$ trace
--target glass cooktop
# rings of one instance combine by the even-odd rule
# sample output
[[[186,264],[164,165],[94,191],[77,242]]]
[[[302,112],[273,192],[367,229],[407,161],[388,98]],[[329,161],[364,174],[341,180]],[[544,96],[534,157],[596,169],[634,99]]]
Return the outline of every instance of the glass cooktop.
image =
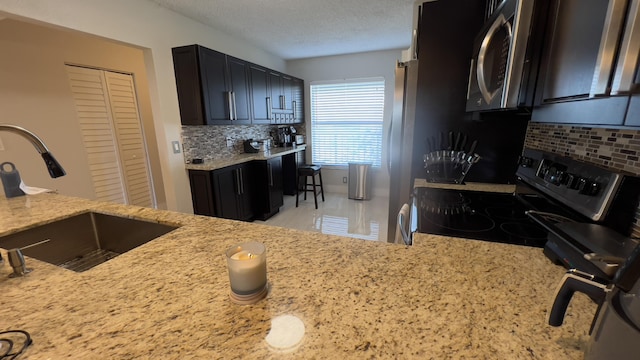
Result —
[[[524,211],[529,209],[512,194],[495,193],[428,188],[416,188],[415,192],[414,205],[417,209],[417,232],[514,244],[535,247],[544,247],[547,240],[547,231],[543,228],[528,218]]]

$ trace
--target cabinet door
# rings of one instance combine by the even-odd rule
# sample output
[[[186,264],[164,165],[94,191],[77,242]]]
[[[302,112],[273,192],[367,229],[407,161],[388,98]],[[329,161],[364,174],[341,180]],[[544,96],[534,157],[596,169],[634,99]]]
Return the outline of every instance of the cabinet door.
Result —
[[[269,71],[269,77],[271,104],[272,109],[277,110],[283,110],[283,102],[282,100],[284,96],[284,90],[283,88],[282,77],[280,73],[273,72]]]
[[[619,1],[612,0],[552,0],[550,8],[549,25],[543,53],[543,57],[536,97],[536,106],[532,114],[532,120],[538,122],[568,123],[612,125],[622,125],[628,103],[628,97],[619,97],[605,96],[611,75],[614,57],[619,41],[619,34],[624,18],[624,8]]]
[[[200,62],[202,81],[204,110],[206,115],[206,124],[228,124],[231,122],[230,111],[230,91],[227,85],[227,76],[226,55],[206,48],[200,47]]]
[[[237,166],[236,173],[237,178],[240,179],[239,185],[240,185],[239,193],[237,198],[238,210],[238,215],[237,219],[247,221],[252,220],[254,214],[252,204],[252,181],[253,181],[249,165],[245,164]]]
[[[189,175],[191,190],[194,213],[200,215],[215,216],[214,198],[212,182],[213,181],[211,171],[189,170]]]
[[[249,65],[245,61],[231,57],[227,57],[227,63],[229,72],[229,76],[231,96],[231,102],[233,117],[232,124],[249,124],[251,121],[250,109],[249,72]]]
[[[546,57],[546,71],[542,96],[542,102],[546,102],[558,100],[565,98],[588,97],[590,92],[596,67],[602,34],[605,23],[609,0],[557,0],[552,2],[551,11],[551,32],[547,42]]]
[[[300,79],[294,78],[293,81],[292,97],[293,117],[293,123],[304,123],[304,82]]]
[[[626,119],[625,125],[630,126],[640,126],[640,94],[637,94],[631,97],[627,114]]]
[[[278,209],[283,205],[283,176],[282,172],[283,170],[282,157],[278,157],[267,160],[267,167],[269,187],[270,197],[269,201],[271,210],[274,211]]]
[[[216,215],[218,217],[230,219],[240,219],[240,214],[238,206],[238,199],[241,190],[240,181],[238,177],[237,166],[231,166],[213,171],[213,184]]]
[[[199,66],[198,65],[198,58],[196,46],[185,46],[172,49],[177,93],[179,103],[181,122],[184,125],[201,125],[205,124],[202,96]]]
[[[256,124],[269,124],[271,111],[270,107],[270,95],[268,87],[269,74],[267,69],[251,65],[250,70],[251,88],[252,122]]]
[[[290,195],[296,195],[297,173],[297,153],[291,153],[282,156],[282,172],[283,194]]]
[[[282,75],[282,88],[283,92],[282,97],[282,109],[289,113],[293,113],[293,78],[286,75]]]

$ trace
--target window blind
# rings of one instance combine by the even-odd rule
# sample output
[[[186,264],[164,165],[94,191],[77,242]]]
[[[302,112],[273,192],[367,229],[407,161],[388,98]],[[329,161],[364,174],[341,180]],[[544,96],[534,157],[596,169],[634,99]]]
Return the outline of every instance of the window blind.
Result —
[[[384,78],[361,80],[349,80],[315,83],[310,84],[312,135],[312,162],[316,164],[344,166],[351,162],[360,162],[371,163],[373,167],[381,167],[384,106]]]

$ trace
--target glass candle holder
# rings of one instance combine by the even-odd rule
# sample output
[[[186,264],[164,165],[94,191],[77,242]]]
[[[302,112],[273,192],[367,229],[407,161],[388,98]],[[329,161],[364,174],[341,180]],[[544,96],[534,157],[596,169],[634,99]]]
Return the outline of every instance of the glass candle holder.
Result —
[[[262,243],[256,242],[249,242],[232,246],[226,252],[227,261],[230,285],[230,297],[233,302],[241,304],[251,304],[260,300],[266,296],[267,292],[266,251],[265,247]]]

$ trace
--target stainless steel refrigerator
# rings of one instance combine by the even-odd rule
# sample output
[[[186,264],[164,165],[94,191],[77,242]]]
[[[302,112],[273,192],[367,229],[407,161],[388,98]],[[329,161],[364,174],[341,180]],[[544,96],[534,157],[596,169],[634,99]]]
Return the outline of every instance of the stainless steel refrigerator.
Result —
[[[416,116],[416,108],[418,77],[418,60],[412,60],[405,62],[398,62],[395,71],[395,86],[393,110],[389,133],[387,169],[390,175],[388,234],[388,242],[394,242],[398,213],[403,204],[409,202],[413,184],[412,173],[414,128]]]
[[[404,203],[409,203],[414,178],[425,178],[422,155],[429,151],[429,143],[433,146],[442,146],[442,142],[436,145],[434,141],[450,131],[475,133],[478,128],[485,129],[486,123],[479,127],[468,124],[465,120],[465,108],[469,69],[474,40],[484,21],[484,3],[476,0],[442,0],[421,3],[417,1],[414,22],[414,39],[410,54],[411,60],[397,64],[396,71],[394,104],[390,130],[388,164],[390,180],[388,231],[388,242],[394,242],[398,212]],[[489,145],[489,141],[478,144],[479,147]],[[500,180],[484,176],[484,180]],[[492,132],[496,132],[495,126],[490,126]]]

